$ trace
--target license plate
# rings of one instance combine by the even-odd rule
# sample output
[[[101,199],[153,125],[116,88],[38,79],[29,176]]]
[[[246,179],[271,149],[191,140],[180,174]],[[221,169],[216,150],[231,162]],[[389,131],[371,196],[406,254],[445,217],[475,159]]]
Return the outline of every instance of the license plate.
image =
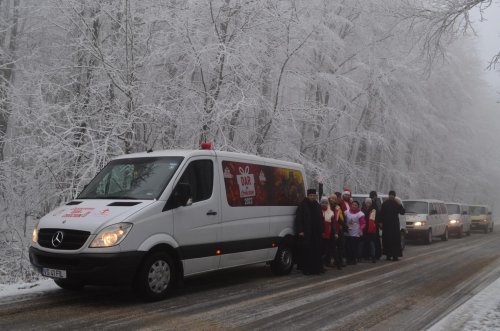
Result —
[[[47,268],[42,268],[41,271],[42,275],[52,278],[56,278],[65,279],[67,278],[67,275],[66,270],[53,269]]]

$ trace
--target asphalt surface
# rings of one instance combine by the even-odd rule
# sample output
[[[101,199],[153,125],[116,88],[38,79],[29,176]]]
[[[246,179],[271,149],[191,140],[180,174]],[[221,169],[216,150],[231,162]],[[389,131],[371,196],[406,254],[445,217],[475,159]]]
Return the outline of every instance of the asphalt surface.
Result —
[[[452,238],[445,242],[438,240],[431,245],[408,242],[401,261],[362,262],[342,270],[330,269],[323,275],[305,276],[294,270],[289,276],[277,277],[272,275],[268,266],[263,264],[209,274],[186,280],[185,286],[173,293],[171,297],[161,302],[145,303],[136,298],[133,292],[125,288],[86,287],[83,291],[75,292],[56,290],[35,294],[5,298],[0,300],[0,330],[95,330],[288,330],[424,330],[500,276],[500,231],[489,234],[473,233],[470,237]]]

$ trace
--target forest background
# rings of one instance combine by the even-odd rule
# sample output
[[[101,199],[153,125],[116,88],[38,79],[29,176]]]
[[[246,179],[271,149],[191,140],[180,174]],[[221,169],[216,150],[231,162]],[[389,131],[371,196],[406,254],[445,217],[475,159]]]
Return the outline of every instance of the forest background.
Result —
[[[486,66],[477,56],[467,14],[471,6],[499,5],[491,1],[277,0],[0,0],[0,283],[35,280],[38,276],[30,268],[27,253],[34,222],[53,208],[75,197],[97,172],[114,156],[153,149],[197,149],[202,141],[210,141],[215,149],[256,154],[305,164],[310,186],[314,177],[321,177],[329,193],[347,186],[354,192],[396,190],[402,198],[422,197],[469,203],[498,203],[500,175],[498,96],[493,95],[480,75]],[[499,59],[492,58],[491,71]]]

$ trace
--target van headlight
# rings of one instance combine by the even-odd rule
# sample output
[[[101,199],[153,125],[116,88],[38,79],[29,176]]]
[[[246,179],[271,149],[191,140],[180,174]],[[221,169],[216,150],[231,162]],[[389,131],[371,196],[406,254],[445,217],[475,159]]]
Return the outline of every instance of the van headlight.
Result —
[[[92,248],[96,248],[109,247],[117,245],[123,240],[130,231],[132,227],[132,223],[119,223],[107,227],[100,231],[91,243],[90,246]]]
[[[461,222],[459,220],[453,219],[448,222],[451,224],[458,224]]]
[[[417,227],[424,226],[426,225],[426,221],[418,221],[414,223],[414,226]]]
[[[37,222],[33,230],[32,235],[32,241],[33,243],[37,243],[38,241],[38,224]]]

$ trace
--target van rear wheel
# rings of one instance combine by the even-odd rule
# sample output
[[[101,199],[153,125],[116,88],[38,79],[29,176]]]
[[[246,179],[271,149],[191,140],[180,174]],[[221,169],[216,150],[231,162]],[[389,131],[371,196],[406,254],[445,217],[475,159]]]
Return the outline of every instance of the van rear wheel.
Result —
[[[406,243],[405,240],[405,232],[401,231],[400,234],[401,251],[404,251]]]
[[[293,251],[291,246],[287,243],[283,243],[278,249],[274,259],[270,264],[271,270],[275,275],[285,275],[290,273],[293,267]]]
[[[441,240],[443,241],[447,241],[449,237],[448,230],[448,229],[446,226],[444,234],[441,236]]]
[[[148,301],[155,301],[163,299],[168,296],[172,287],[175,283],[176,269],[172,258],[166,252],[155,252],[148,256],[143,263],[136,280],[136,288],[144,299]]]

